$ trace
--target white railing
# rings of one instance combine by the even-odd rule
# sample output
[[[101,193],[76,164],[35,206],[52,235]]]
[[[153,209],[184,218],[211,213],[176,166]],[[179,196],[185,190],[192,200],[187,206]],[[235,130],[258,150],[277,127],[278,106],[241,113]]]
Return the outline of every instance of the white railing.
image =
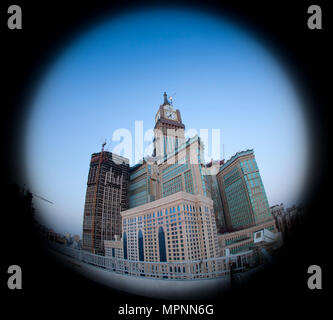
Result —
[[[83,250],[80,250],[58,244],[52,243],[51,248],[63,254],[75,259],[115,273],[126,274],[133,276],[154,278],[163,279],[190,279],[211,278],[222,277],[230,274],[231,265],[233,272],[242,272],[257,265],[259,260],[258,253],[254,253],[252,250],[238,254],[196,261],[170,262],[154,262],[134,261],[112,257],[93,254]]]

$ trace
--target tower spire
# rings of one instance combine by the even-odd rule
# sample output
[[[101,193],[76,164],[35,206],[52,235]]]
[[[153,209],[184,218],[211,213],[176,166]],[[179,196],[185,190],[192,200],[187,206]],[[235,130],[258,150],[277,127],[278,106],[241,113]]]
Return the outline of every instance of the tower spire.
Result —
[[[165,91],[163,95],[164,97],[164,104],[163,102],[164,106],[166,104],[170,104],[167,98],[167,95]]]

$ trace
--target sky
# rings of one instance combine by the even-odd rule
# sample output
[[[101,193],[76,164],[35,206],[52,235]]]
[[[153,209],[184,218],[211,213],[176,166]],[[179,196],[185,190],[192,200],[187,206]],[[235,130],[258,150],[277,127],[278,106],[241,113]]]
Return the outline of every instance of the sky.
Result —
[[[209,129],[220,129],[220,158],[224,155],[226,160],[239,151],[253,148],[270,206],[282,202],[289,207],[299,199],[307,167],[307,133],[305,125],[305,116],[293,83],[286,69],[270,49],[265,47],[257,35],[237,26],[237,22],[183,9],[152,9],[134,12],[106,20],[79,35],[56,59],[44,76],[36,91],[26,124],[25,141],[25,164],[28,174],[26,184],[32,192],[53,202],[53,204],[35,198],[34,202],[38,215],[44,224],[60,233],[82,234],[83,213],[87,179],[91,154],[100,151],[102,143],[107,140],[106,150],[113,151],[119,143],[111,140],[115,131],[122,128],[134,132],[135,121],[143,121],[143,130],[152,129],[159,106],[163,103],[163,91],[173,96],[174,107],[179,109],[186,129]],[[134,142],[131,164],[134,165]]]

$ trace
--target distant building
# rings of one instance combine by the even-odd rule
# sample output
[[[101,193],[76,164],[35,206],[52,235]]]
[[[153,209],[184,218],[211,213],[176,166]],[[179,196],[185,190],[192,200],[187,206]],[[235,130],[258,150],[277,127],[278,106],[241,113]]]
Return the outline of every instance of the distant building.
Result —
[[[74,235],[72,239],[73,239],[73,248],[77,249],[81,249],[81,245],[80,236],[78,235]]]
[[[302,206],[294,206],[290,208],[285,209],[282,203],[279,205],[275,205],[270,208],[271,212],[274,217],[278,229],[282,234],[284,242],[288,241],[290,237],[298,231],[302,230],[302,226],[305,218],[305,208]]]
[[[292,235],[302,230],[304,222],[306,218],[306,209],[304,206],[300,205],[301,206],[295,206],[295,205],[291,207],[286,209],[285,217],[288,235]]]
[[[277,229],[284,235],[285,235],[286,231],[285,212],[286,214],[283,203],[279,204],[281,205],[275,205],[271,207],[270,208],[271,213],[274,218],[276,222]]]
[[[254,235],[257,231],[261,230],[266,229],[274,233],[278,233],[277,232],[274,219],[265,223],[238,231],[221,234],[218,235],[218,239],[220,250],[220,255],[222,256],[226,255],[227,250],[231,254],[236,254],[243,251],[247,251],[252,249],[254,245]]]
[[[72,245],[73,241],[73,240],[70,233],[67,232],[65,235],[66,243],[67,247],[68,246]]]
[[[226,222],[227,228],[230,232],[254,226],[272,220],[273,218],[270,212],[268,202],[257,164],[252,150],[245,151],[236,153],[232,158],[222,165],[217,175],[217,179],[219,184]]]
[[[121,219],[120,212],[129,208],[128,197],[129,169],[129,160],[125,158],[110,152],[104,151],[104,144],[101,152],[92,154],[90,164],[90,168],[88,178],[84,212],[83,235],[83,249],[98,254],[104,254],[104,240],[112,240],[116,234],[121,235]]]

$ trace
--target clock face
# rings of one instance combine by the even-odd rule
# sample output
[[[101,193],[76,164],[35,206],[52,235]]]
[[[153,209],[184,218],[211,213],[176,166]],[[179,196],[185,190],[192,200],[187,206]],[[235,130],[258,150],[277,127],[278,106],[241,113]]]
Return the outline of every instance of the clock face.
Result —
[[[176,118],[175,113],[173,112],[168,111],[165,113],[167,118],[170,119],[175,120]]]

